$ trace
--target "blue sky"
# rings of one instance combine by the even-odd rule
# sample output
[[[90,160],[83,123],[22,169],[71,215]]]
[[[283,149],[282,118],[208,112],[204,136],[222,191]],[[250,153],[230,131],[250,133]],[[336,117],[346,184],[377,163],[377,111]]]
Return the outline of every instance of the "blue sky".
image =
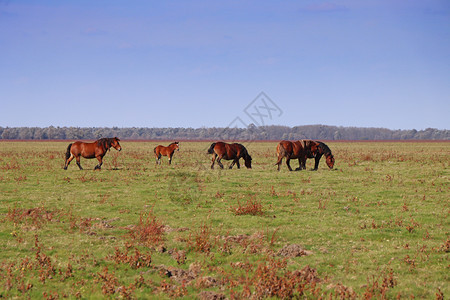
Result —
[[[0,0],[0,126],[153,127],[225,127],[238,117],[246,124],[252,122],[244,110],[263,91],[281,112],[264,123],[291,126],[316,124],[397,129],[450,129],[450,0],[438,0],[270,1],[64,1]]]

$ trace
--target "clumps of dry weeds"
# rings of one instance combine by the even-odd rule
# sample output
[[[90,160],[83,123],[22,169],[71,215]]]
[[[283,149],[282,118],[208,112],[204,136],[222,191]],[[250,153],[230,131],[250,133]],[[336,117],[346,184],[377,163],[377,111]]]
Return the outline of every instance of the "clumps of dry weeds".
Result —
[[[209,254],[213,246],[214,240],[212,233],[212,227],[206,224],[202,224],[198,229],[190,233],[187,241],[186,242],[188,246],[189,250],[192,250],[196,252]]]
[[[135,246],[134,248],[134,252],[130,253],[131,248],[133,248],[132,244],[125,244],[125,250],[123,251],[116,247],[114,255],[110,255],[105,259],[114,261],[117,264],[124,264],[128,265],[133,269],[137,269],[145,267],[151,267],[152,258],[150,253],[141,253]]]
[[[307,295],[315,297],[319,296],[321,292],[321,288],[315,286],[321,281],[316,270],[307,266],[301,270],[289,271],[286,269],[287,265],[286,259],[279,260],[270,256],[263,262],[257,264],[254,268],[251,276],[247,276],[241,280],[242,291],[238,292],[233,289],[231,291],[231,298],[238,299],[246,298],[259,299],[273,297],[284,299],[292,298],[296,295],[301,297]]]
[[[394,275],[394,271],[389,268],[376,275],[378,276],[373,275],[367,279],[367,284],[363,296],[364,299],[370,299],[375,298],[386,299],[386,294],[389,289],[393,288],[397,285],[397,281]]]
[[[261,201],[256,200],[252,198],[248,199],[245,204],[241,204],[239,200],[237,206],[231,206],[230,209],[231,212],[236,215],[247,215],[262,216],[264,213],[263,205],[262,205]]]
[[[15,208],[9,208],[7,213],[6,213],[4,221],[13,223],[15,225],[19,224],[23,224],[37,228],[41,228],[45,224],[53,221],[58,218],[61,212],[57,210],[49,210],[44,207],[38,207],[27,209],[23,208],[19,208],[13,207]]]
[[[17,170],[21,169],[21,167],[18,162],[14,157],[9,163],[7,162],[3,165],[0,166],[0,170],[6,171],[11,170]]]
[[[3,220],[4,222],[8,222],[14,224],[14,226],[21,225],[23,231],[32,231],[43,228],[45,226],[50,223],[69,224],[69,231],[77,230],[92,235],[96,234],[91,231],[92,227],[92,218],[85,218],[74,215],[71,209],[67,211],[56,209],[51,210],[43,207],[25,208],[9,208]],[[17,235],[17,231],[11,234],[14,236]]]
[[[67,268],[61,267],[57,267],[58,263],[43,251],[43,247],[37,235],[34,235],[34,246],[32,249],[34,253],[34,257],[26,257],[17,262],[0,262],[0,278],[2,278],[1,283],[4,284],[5,291],[8,292],[15,289],[23,295],[28,293],[35,286],[31,283],[33,278],[37,278],[41,284],[46,284],[47,281],[56,281],[54,280],[64,281],[68,278],[73,277],[73,268],[70,262],[67,264]],[[7,295],[9,294],[3,294],[3,296]]]
[[[139,220],[138,224],[128,229],[128,235],[131,239],[131,240],[152,248],[153,247],[163,244],[165,237],[165,227],[163,223],[154,216],[151,211],[147,215],[141,214]]]
[[[114,272],[110,273],[107,267],[105,267],[102,272],[98,272],[95,277],[94,282],[101,283],[101,287],[103,295],[116,295],[114,294],[120,295],[121,298],[128,299],[132,299],[135,288],[135,284],[131,284],[127,287],[123,285],[120,285],[119,281]]]
[[[437,250],[439,252],[446,252],[446,253],[450,252],[450,239],[448,236],[447,238],[443,243],[443,244],[438,247],[436,248],[438,249],[434,249],[432,250]]]

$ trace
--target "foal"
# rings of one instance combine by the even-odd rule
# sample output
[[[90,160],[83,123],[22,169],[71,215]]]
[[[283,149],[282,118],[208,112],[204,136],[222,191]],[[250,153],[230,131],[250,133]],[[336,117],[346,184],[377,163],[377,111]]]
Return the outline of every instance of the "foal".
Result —
[[[161,164],[161,156],[168,156],[169,160],[169,164],[171,164],[172,158],[175,150],[179,151],[179,142],[176,141],[167,146],[167,147],[160,145],[154,148],[154,152],[156,157],[156,162],[157,164]]]

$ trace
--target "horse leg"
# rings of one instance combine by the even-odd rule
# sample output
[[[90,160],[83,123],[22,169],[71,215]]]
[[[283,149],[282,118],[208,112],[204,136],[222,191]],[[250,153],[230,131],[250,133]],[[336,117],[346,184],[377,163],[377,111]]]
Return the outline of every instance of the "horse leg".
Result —
[[[171,165],[172,157],[172,155],[169,155],[169,165]]]
[[[318,168],[319,162],[322,156],[322,154],[318,154],[317,156],[316,154],[315,161],[315,165],[313,170],[315,171],[319,169]]]
[[[306,169],[306,158],[301,158],[297,159],[299,160],[299,169],[302,170]]]
[[[212,157],[212,160],[211,169],[214,169],[214,164],[217,156],[218,155],[214,153]]]
[[[229,167],[229,169],[232,169],[235,164],[236,164],[236,160],[233,160]]]
[[[302,168],[301,159],[299,158],[298,157],[299,167],[294,170],[297,171],[302,170]]]
[[[102,157],[98,156],[97,158],[99,162],[100,163],[96,166],[95,166],[94,170],[98,169],[101,170],[101,167],[103,162],[102,161]]]
[[[280,171],[280,169],[282,162],[283,157],[281,156],[279,156],[276,164],[277,166],[277,171]]]
[[[240,169],[240,166],[239,159],[236,159],[236,164],[238,169]]]
[[[74,157],[71,153],[71,156],[67,159],[66,159],[65,163],[64,170],[67,170],[68,166],[73,159]]]
[[[303,168],[302,162],[301,158],[298,158],[299,166],[296,170],[297,171],[304,169]]]
[[[290,165],[290,158],[288,157],[286,157],[286,164],[290,172],[291,170],[292,172],[292,169]]]
[[[217,160],[217,162],[221,168],[222,170],[224,168],[223,164],[221,162],[222,157],[219,156]]]
[[[76,158],[76,162],[80,170],[83,170],[82,166],[81,168],[80,160],[80,156],[77,156]]]

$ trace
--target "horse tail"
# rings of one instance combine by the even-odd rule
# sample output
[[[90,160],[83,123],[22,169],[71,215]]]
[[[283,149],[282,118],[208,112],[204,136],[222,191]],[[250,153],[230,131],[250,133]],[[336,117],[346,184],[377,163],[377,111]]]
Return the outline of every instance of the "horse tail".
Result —
[[[278,159],[276,164],[274,165],[279,165],[281,162],[282,158],[286,156],[287,152],[283,145],[281,144],[283,143],[279,143],[277,146],[277,157]]]
[[[213,154],[214,152],[214,148],[216,144],[217,143],[212,143],[210,147],[207,152],[209,154]]]
[[[285,157],[283,156],[287,156],[287,152],[283,145],[283,144],[280,143],[277,148],[277,152],[278,156]]]
[[[66,160],[70,158],[71,154],[70,152],[72,145],[72,143],[70,143],[67,148],[66,155],[65,153]]]

